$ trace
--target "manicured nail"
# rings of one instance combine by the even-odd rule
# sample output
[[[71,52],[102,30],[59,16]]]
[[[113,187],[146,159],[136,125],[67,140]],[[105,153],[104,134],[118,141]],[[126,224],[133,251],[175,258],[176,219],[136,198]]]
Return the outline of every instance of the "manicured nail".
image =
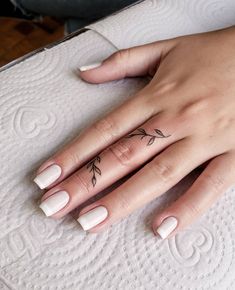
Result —
[[[96,68],[100,66],[101,66],[102,63],[100,62],[95,62],[97,63],[93,63],[89,65],[82,66],[78,69],[80,69],[80,71],[85,71]]]
[[[69,194],[65,191],[60,191],[55,193],[42,202],[39,206],[45,214],[46,216],[50,216],[57,212],[63,208],[65,207],[69,200]]]
[[[55,164],[48,167],[40,173],[35,177],[34,182],[38,185],[40,189],[43,189],[50,185],[57,180],[60,176],[62,171],[60,166]]]
[[[169,236],[172,231],[177,227],[178,222],[176,218],[174,217],[167,217],[167,218],[163,220],[161,224],[156,230],[156,232],[160,235],[162,239],[164,239]]]
[[[90,229],[97,225],[103,221],[105,220],[108,215],[108,213],[107,209],[103,206],[99,206],[95,208],[80,216],[77,220],[85,231]]]

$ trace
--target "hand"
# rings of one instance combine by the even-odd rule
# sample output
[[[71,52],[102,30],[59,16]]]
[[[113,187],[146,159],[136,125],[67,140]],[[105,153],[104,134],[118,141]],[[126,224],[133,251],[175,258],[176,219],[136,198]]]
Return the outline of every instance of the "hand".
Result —
[[[62,217],[81,204],[122,177],[145,164],[142,168],[112,192],[86,207],[80,212],[78,220],[84,230],[95,232],[102,230],[167,191],[198,166],[207,162],[207,166],[190,188],[176,201],[161,212],[157,212],[153,220],[153,231],[163,238],[174,235],[187,226],[206,211],[217,198],[234,183],[235,179],[235,56],[235,28],[182,37],[153,43],[120,51],[112,55],[102,63],[81,68],[81,78],[90,83],[100,83],[130,77],[151,75],[153,80],[132,98],[82,132],[78,138],[52,157],[41,166],[34,181],[42,188],[50,188],[43,197],[40,206],[47,216]]]

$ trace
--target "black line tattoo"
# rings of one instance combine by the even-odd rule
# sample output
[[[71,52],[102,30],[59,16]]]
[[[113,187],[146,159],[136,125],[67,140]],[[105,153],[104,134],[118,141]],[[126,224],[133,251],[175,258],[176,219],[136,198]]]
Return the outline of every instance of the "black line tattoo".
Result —
[[[101,175],[101,171],[100,168],[99,168],[95,165],[95,161],[96,162],[100,163],[101,159],[99,155],[97,156],[88,163],[86,168],[88,169],[90,168],[89,172],[92,172],[92,179],[91,179],[93,187],[96,185],[97,180],[96,173],[100,175]]]
[[[146,129],[140,128],[139,128],[135,130],[137,131],[136,133],[132,133],[126,136],[126,138],[130,138],[136,136],[141,136],[140,140],[141,139],[142,139],[146,137],[150,137],[147,144],[146,145],[148,146],[153,144],[157,137],[158,138],[166,138],[172,136],[170,135],[167,136],[163,134],[161,130],[157,129],[154,129],[154,130],[156,134],[156,135],[149,134],[144,130]]]

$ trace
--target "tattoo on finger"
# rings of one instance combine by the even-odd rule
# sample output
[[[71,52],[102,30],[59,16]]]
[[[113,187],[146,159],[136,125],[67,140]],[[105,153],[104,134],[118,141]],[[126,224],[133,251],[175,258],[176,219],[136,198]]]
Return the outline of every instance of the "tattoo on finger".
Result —
[[[124,138],[131,138],[139,135],[141,140],[148,136],[149,139],[146,145],[148,146],[153,144],[157,138],[166,138],[172,136],[170,135],[164,135],[162,131],[158,129],[154,129],[155,134],[150,134],[145,131],[146,130],[142,128],[138,128],[135,132],[128,135]],[[99,155],[98,155],[90,161],[87,165],[86,167],[92,174],[91,181],[94,188],[97,182],[97,175],[100,175],[101,177],[101,169],[96,165],[101,162],[101,159]]]
[[[99,155],[98,155],[90,161],[87,165],[86,168],[91,170],[88,171],[92,173],[92,177],[91,179],[93,187],[96,185],[97,179],[97,174],[101,176],[101,172],[100,168],[96,165],[96,163],[100,163],[101,159]]]
[[[131,138],[139,135],[141,140],[146,137],[150,138],[149,139],[147,144],[146,145],[148,146],[153,144],[157,138],[167,138],[171,136],[172,135],[164,135],[162,131],[158,129],[154,129],[155,133],[154,135],[152,134],[147,133],[144,128],[140,128],[136,129],[136,132],[130,134],[125,137],[126,138]]]

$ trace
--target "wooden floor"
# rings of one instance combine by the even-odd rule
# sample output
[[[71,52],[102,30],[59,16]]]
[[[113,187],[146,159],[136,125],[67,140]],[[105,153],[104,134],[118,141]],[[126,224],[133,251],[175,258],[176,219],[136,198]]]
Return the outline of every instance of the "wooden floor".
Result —
[[[44,17],[43,21],[32,23],[34,22],[16,19],[4,18],[0,18],[0,67],[17,58],[24,55],[29,52],[57,40],[61,39],[64,35],[64,29],[62,21],[48,17]]]

